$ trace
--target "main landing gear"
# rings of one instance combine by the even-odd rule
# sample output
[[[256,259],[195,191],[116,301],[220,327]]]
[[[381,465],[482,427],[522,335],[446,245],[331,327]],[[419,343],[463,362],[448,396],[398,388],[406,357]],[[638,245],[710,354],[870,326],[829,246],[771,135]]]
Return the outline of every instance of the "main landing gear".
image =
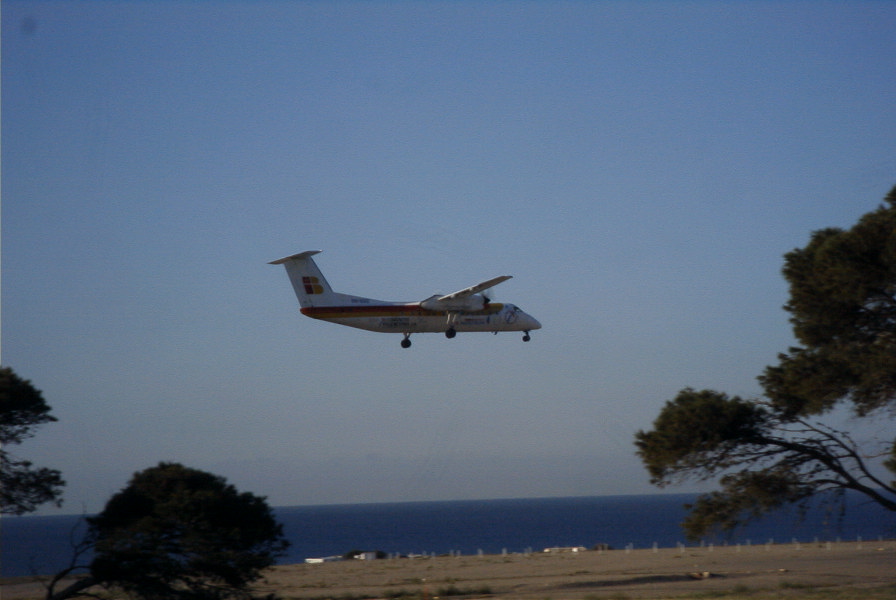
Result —
[[[456,330],[452,326],[449,329],[445,331],[445,336],[450,339],[454,338],[457,334]],[[531,339],[530,332],[525,330],[522,339],[525,342],[529,342]],[[493,334],[497,335],[498,331],[494,331]]]
[[[401,347],[405,349],[411,347],[410,333],[403,333],[404,337],[400,343]],[[446,337],[450,339],[455,337],[457,333],[453,327],[445,331]],[[531,338],[529,331],[524,331],[524,334],[522,338],[523,342],[529,342]],[[495,334],[499,333],[496,330],[494,333]]]

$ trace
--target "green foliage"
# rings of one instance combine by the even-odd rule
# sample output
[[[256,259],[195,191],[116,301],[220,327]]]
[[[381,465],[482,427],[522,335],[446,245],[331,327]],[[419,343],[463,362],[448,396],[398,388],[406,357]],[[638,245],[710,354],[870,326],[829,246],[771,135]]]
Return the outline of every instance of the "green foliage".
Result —
[[[879,441],[874,449],[861,449],[846,433],[806,419],[847,403],[860,418],[884,409],[896,409],[896,188],[892,189],[883,206],[864,216],[851,230],[825,229],[814,233],[806,247],[786,254],[783,273],[790,285],[790,300],[784,308],[790,312],[795,336],[803,346],[791,348],[759,377],[768,400],[744,400],[711,390],[696,391],[688,387],[665,404],[651,431],[639,431],[635,437],[636,448],[655,485],[662,486],[690,479],[705,480],[720,476],[721,490],[700,496],[683,525],[688,536],[695,539],[714,529],[730,530],[781,506],[794,503],[801,505],[821,491],[857,490],[887,509],[896,511],[896,483],[881,481],[874,463],[896,473],[896,447],[892,441]]]
[[[790,285],[790,299],[784,308],[791,313],[794,335],[804,345],[779,356],[780,365],[768,368],[760,380],[769,399],[789,415],[821,414],[840,401],[849,401],[859,416],[892,404],[896,398],[896,187],[887,195],[886,204],[864,216],[849,230],[830,228],[815,232],[806,248],[793,250],[785,256],[784,275]]]
[[[33,386],[30,381],[21,379],[10,367],[2,367],[0,371],[0,445],[19,444],[25,439],[33,436],[33,428],[41,424],[57,421],[50,413],[51,408],[46,403],[40,391]]]
[[[682,525],[686,535],[692,539],[698,539],[708,531],[715,529],[730,531],[736,528],[749,518],[755,518],[789,503],[797,503],[807,500],[815,491],[813,486],[803,483],[795,473],[782,468],[770,468],[756,471],[744,471],[722,477],[720,481],[723,490],[701,495],[694,504],[686,506],[690,511]]]
[[[271,566],[288,545],[264,498],[239,492],[221,477],[173,463],[161,463],[155,467],[136,473],[126,488],[114,495],[100,514],[88,519],[89,528],[88,537],[94,552],[88,580],[91,584],[122,589],[147,600],[216,600],[252,597],[247,587],[259,577],[262,570]],[[63,593],[57,599],[68,597]]]
[[[653,484],[662,486],[678,479],[696,475],[703,479],[710,477],[720,470],[730,467],[733,463],[731,451],[738,446],[762,442],[762,434],[766,412],[756,404],[710,390],[696,391],[690,388],[680,391],[675,399],[667,402],[654,424],[654,430],[650,432],[639,431],[635,436],[638,453],[651,475]]]
[[[3,367],[0,371],[0,513],[18,515],[33,511],[42,503],[53,502],[59,505],[64,482],[59,471],[46,468],[35,468],[30,461],[19,459],[8,452],[8,446],[18,444],[34,435],[35,428],[43,424],[56,421],[42,395],[28,380],[21,379],[11,368]]]

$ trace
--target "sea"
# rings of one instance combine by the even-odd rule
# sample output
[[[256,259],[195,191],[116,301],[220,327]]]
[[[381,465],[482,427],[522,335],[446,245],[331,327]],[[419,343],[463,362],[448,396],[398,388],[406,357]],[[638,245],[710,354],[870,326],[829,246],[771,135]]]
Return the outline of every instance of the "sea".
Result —
[[[280,507],[273,509],[292,545],[279,564],[301,563],[306,559],[341,555],[354,550],[382,552],[391,557],[405,556],[466,555],[539,552],[552,547],[607,547],[615,549],[673,548],[682,545],[795,543],[854,541],[871,541],[896,538],[896,514],[855,494],[846,496],[846,513],[832,512],[822,503],[814,505],[802,516],[795,509],[781,510],[729,535],[711,537],[695,542],[687,541],[679,525],[686,515],[685,505],[697,499],[694,494],[660,494],[553,498],[444,501]],[[82,516],[70,515],[5,517],[0,522],[0,575],[7,577],[57,573],[71,563],[73,543],[79,540],[86,528]]]

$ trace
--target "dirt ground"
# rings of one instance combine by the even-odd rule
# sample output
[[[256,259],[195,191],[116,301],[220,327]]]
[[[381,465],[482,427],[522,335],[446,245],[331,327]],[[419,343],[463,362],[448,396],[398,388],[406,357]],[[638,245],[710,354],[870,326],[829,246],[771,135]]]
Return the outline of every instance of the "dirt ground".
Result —
[[[775,598],[896,599],[896,541],[855,543],[740,546],[647,550],[616,550],[555,553],[443,557],[285,565],[269,569],[258,591],[298,600],[385,598],[430,599],[452,597],[533,600],[568,600],[692,598]],[[0,590],[1,600],[28,600],[42,597],[39,583],[7,579]]]
[[[704,598],[711,592],[727,593],[766,590],[798,590],[843,588],[856,589],[890,586],[896,598],[896,542],[842,544],[755,546],[642,550],[589,551],[577,553],[534,553],[530,555],[441,557],[424,559],[401,559],[293,565],[275,568],[267,578],[267,588],[286,598],[397,597],[403,592],[420,597],[453,596],[463,595],[506,599],[664,598],[697,594]]]

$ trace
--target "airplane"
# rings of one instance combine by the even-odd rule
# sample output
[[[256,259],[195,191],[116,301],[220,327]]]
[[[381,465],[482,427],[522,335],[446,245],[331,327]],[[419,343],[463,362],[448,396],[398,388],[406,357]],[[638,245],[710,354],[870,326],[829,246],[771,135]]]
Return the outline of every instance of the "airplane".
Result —
[[[272,261],[272,265],[284,265],[300,305],[300,312],[308,317],[375,332],[402,333],[401,348],[411,347],[410,334],[426,332],[444,332],[447,338],[454,338],[458,332],[480,332],[523,331],[523,342],[531,341],[530,331],[541,328],[541,324],[536,319],[512,304],[491,302],[482,292],[513,277],[507,275],[496,277],[447,295],[436,294],[418,302],[400,302],[384,301],[334,292],[311,257],[322,251],[314,249]]]

